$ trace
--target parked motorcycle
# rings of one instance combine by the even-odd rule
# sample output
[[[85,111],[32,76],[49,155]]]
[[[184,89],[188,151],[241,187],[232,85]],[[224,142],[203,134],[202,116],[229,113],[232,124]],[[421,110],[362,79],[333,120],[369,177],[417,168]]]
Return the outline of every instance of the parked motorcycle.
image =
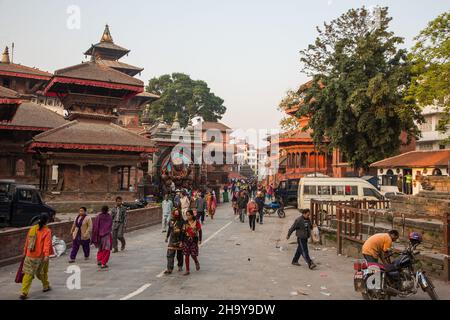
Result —
[[[283,200],[277,199],[276,200],[268,204],[265,204],[263,210],[265,215],[273,215],[271,214],[277,213],[280,218],[284,218],[286,215],[284,209],[284,205],[282,201]]]
[[[136,199],[135,202],[124,202],[123,204],[127,209],[128,210],[132,210],[137,209],[144,208],[147,206],[148,202],[144,199]]]
[[[387,257],[389,263],[385,265],[374,263],[368,263],[365,259],[359,260],[354,264],[355,273],[354,276],[354,285],[355,291],[360,292],[364,300],[389,300],[392,296],[407,297],[416,294],[419,287],[428,294],[432,300],[439,300],[438,296],[435,291],[434,285],[424,271],[415,268],[416,259],[415,257],[419,252],[415,251],[417,246],[422,242],[422,234],[413,231],[409,236],[409,243],[408,248],[401,253],[400,256],[391,263],[389,257]]]

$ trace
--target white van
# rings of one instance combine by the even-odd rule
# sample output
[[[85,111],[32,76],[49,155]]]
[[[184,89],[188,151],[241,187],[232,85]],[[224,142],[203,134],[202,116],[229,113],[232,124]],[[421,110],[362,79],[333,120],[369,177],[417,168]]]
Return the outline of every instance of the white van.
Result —
[[[305,177],[300,179],[300,183],[298,189],[298,208],[303,209],[310,208],[310,203],[311,199],[327,201],[350,201],[351,199],[358,200],[366,199],[367,200],[381,200],[384,198],[377,189],[371,184],[365,180],[358,178],[337,178],[315,177]]]

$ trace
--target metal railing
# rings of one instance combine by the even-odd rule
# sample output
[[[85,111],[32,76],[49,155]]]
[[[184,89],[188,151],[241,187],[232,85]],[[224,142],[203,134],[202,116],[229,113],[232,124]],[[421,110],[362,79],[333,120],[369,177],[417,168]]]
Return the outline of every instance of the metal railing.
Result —
[[[447,279],[450,279],[450,264],[449,260],[450,248],[450,212],[444,212],[440,215],[430,217],[423,214],[407,214],[390,210],[390,202],[386,200],[376,201],[357,200],[347,201],[328,201],[312,200],[310,205],[312,223],[317,225],[319,229],[328,231],[336,234],[337,249],[337,253],[342,254],[343,250],[343,238],[358,243],[363,244],[367,237],[381,230],[390,228],[394,229],[395,220],[399,224],[403,226],[403,233],[400,229],[400,234],[403,241],[407,241],[407,233],[405,230],[406,220],[412,220],[425,219],[443,223],[443,243],[439,243],[441,253],[444,255],[444,273]]]

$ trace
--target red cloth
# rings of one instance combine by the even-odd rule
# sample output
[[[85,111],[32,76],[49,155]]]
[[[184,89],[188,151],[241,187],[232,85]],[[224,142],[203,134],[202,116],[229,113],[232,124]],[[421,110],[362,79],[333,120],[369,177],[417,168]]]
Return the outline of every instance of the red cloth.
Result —
[[[99,250],[97,254],[97,261],[101,263],[102,265],[106,265],[108,263],[110,256],[110,250]]]
[[[256,214],[258,211],[258,206],[256,202],[252,201],[250,201],[247,205],[247,209],[248,215],[256,215]]]
[[[24,276],[23,269],[24,259],[26,258],[22,258],[21,262],[17,271],[15,279],[15,283],[22,283],[23,277]]]
[[[91,240],[93,244],[97,246],[100,244],[101,238],[112,232],[112,216],[107,213],[100,213],[94,220]]]

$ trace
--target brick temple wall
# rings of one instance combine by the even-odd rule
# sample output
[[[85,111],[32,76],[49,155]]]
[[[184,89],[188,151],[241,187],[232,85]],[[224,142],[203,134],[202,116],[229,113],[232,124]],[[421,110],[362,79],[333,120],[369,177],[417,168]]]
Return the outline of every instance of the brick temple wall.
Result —
[[[0,231],[0,266],[18,262],[21,258],[26,237],[30,227],[25,227],[23,228],[18,228],[5,231]],[[162,215],[161,207],[154,207],[146,208],[128,211],[128,223],[126,232],[129,232],[161,223]],[[49,224],[52,234],[65,241],[68,249],[71,245],[72,238],[71,237],[70,230],[73,222],[68,221],[66,222],[58,222]],[[65,255],[69,254],[67,250]]]
[[[450,177],[448,176],[422,176],[419,181],[422,183],[428,184],[435,188],[432,191],[450,193]]]
[[[446,213],[450,213],[450,194],[435,192],[425,191],[421,191],[419,195],[415,196],[398,196],[393,198],[391,202],[391,207],[393,211],[401,213],[410,214],[415,214],[424,215],[424,218],[429,217],[434,217],[441,216]]]

